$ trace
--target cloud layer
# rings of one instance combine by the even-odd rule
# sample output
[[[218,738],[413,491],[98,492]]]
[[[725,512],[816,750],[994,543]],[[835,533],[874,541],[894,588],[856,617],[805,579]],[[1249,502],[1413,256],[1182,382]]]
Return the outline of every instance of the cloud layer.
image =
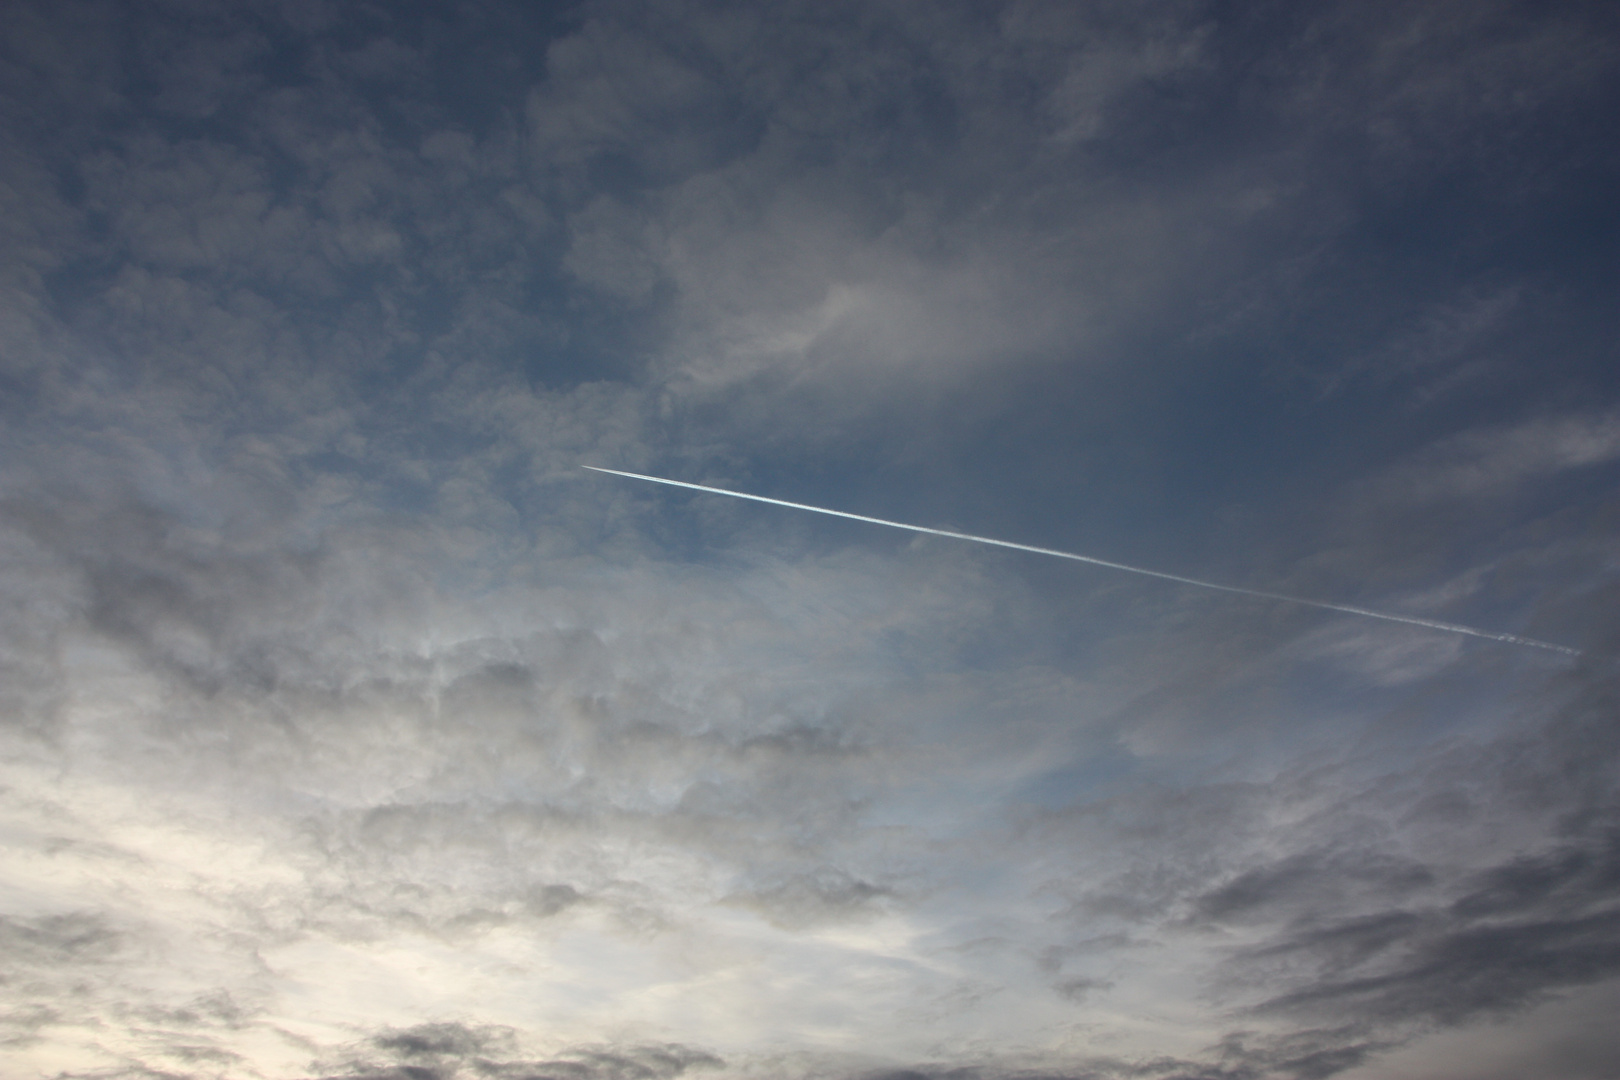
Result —
[[[1608,1021],[1620,982],[1620,769],[1615,479],[1620,427],[1613,363],[1615,18],[1594,4],[1348,4],[1295,11],[1201,3],[671,4],[353,5],[13,3],[0,16],[0,891],[0,1041],[22,1077],[655,1080],[680,1077],[1037,1078],[1602,1077],[1620,1057]],[[1569,645],[1577,659],[620,481],[578,466],[623,468]]]

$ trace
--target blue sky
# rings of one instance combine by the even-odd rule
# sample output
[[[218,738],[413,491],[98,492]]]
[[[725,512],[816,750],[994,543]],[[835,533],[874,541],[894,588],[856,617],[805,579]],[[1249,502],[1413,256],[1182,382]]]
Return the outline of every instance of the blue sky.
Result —
[[[1620,986],[1619,371],[1616,366],[1617,12],[1603,3],[335,4],[174,2],[7,4],[0,22],[0,866],[0,1039],[18,1077],[80,1078],[1087,1080],[1583,1080],[1614,1075]],[[588,473],[589,463],[1569,646],[1574,657]]]

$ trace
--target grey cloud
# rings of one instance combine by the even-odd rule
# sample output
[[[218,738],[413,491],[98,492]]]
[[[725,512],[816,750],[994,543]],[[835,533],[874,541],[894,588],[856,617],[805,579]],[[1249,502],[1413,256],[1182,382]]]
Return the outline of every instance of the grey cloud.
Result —
[[[902,191],[864,190],[838,160],[806,173],[795,156],[815,127],[776,127],[679,185],[648,184],[646,204],[618,212],[636,223],[631,233],[585,232],[573,258],[633,298],[647,296],[663,270],[691,339],[678,347],[693,390],[790,369],[797,385],[824,367],[848,395],[852,378],[870,396],[873,372],[903,370],[905,379],[955,371],[961,363],[1004,362],[1050,349],[1094,348],[1109,340],[1103,329],[1123,308],[1175,286],[1160,267],[1171,250],[1181,267],[1195,260],[1183,219],[1206,231],[1225,214],[1232,234],[1211,242],[1210,257],[1228,275],[1243,228],[1318,208],[1289,202],[1294,179],[1240,180],[1245,168],[1215,161],[1189,190],[1137,188],[1129,198],[1088,185],[1085,160],[1049,177],[1022,150],[1101,123],[1101,104],[1178,71],[1196,81],[1207,26],[1199,9],[1170,5],[1125,16],[1106,8],[1053,10],[1008,6],[992,28],[950,8],[914,23],[890,11],[868,15],[864,32],[897,36],[917,49],[885,52],[883,63],[904,66],[860,98],[840,99],[827,83],[806,79],[787,57],[825,47],[824,65],[844,62],[848,42],[823,46],[813,31],[768,50],[778,67],[751,73],[775,116],[810,114],[851,138],[924,140],[901,160],[933,165]],[[701,11],[685,27],[660,26],[662,55],[736,68],[736,44],[770,34],[746,19],[723,24]],[[976,184],[964,163],[1002,161],[1067,192],[1066,208],[994,200],[995,210],[973,209]],[[1030,131],[1027,110],[1006,111],[1007,91],[989,72],[1015,70],[1033,83],[1018,92],[1074,100],[1051,132]],[[1361,48],[1398,56],[1410,27],[1388,10],[1353,28]],[[614,117],[612,140],[635,152],[620,123],[662,138],[657,120],[630,121],[622,104],[567,107]],[[1415,18],[1465,65],[1477,62],[1437,9]],[[1514,47],[1511,13],[1494,8],[1474,17]],[[941,236],[973,235],[982,265],[940,244]],[[890,101],[911,123],[874,125],[868,111]],[[606,6],[584,37],[608,41],[616,9]],[[1397,88],[1413,76],[1411,61],[1398,61],[1382,76]],[[1521,43],[1527,55],[1558,55],[1555,43]],[[1006,68],[965,62],[985,54],[1005,58]],[[638,75],[617,81],[615,93],[636,93]],[[1322,28],[1299,29],[1314,50]],[[639,92],[652,108],[664,100],[651,88]],[[850,59],[851,80],[873,78]],[[941,105],[933,114],[922,103],[930,91]],[[927,147],[930,135],[955,153]],[[621,31],[646,46],[642,31]],[[1310,73],[1286,75],[1310,86]]]
[[[838,380],[897,369],[904,379],[1093,341],[1094,326],[1166,282],[1159,267],[1169,247],[1188,258],[1186,220],[1204,219],[1240,191],[1147,192],[1128,198],[1076,186],[1069,210],[1013,205],[988,215],[959,198],[955,174],[934,169],[905,192],[860,189],[858,155],[804,172],[797,157],[810,135],[797,124],[766,132],[741,114],[696,124],[701,131],[736,129],[736,142],[667,176],[649,174],[594,210],[577,205],[574,249],[554,263],[634,300],[669,282],[688,333],[673,371],[695,373],[698,385],[766,374],[765,394],[779,369],[825,369]],[[922,17],[886,11],[862,15],[865,35],[909,42],[908,50],[880,53],[808,19],[767,25],[741,13],[693,12],[649,25],[609,4],[552,49],[558,56],[531,107],[541,124],[564,125],[538,141],[579,146],[585,156],[634,153],[671,129],[657,109],[702,113],[679,86],[758,85],[744,114],[799,115],[841,131],[937,132],[962,148],[938,163],[1009,160],[1057,132],[1096,128],[1104,105],[1176,70],[1196,74],[1206,24],[1197,9],[1171,5],[1146,11],[1007,9],[993,25],[963,9]],[[268,94],[254,122],[307,173],[290,191],[247,176],[259,164],[235,149],[199,144],[165,149],[179,159],[235,156],[226,168],[191,169],[198,184],[246,176],[200,198],[134,196],[175,170],[158,159],[137,167],[147,185],[104,200],[162,258],[200,258],[224,245],[273,281],[328,297],[349,292],[349,312],[370,325],[306,347],[328,358],[337,344],[370,352],[360,369],[427,348],[463,357],[485,348],[556,347],[558,331],[520,313],[546,275],[516,270],[517,260],[547,248],[524,222],[554,215],[509,209],[542,202],[488,140],[425,171],[413,162],[443,129],[396,141],[354,95],[335,87]],[[1033,79],[1020,93],[1064,100],[1051,132],[1028,131],[1024,110],[1006,110],[1004,80]],[[417,311],[456,308],[462,332],[434,336]],[[914,123],[877,127],[871,111],[892,98]],[[829,65],[866,89],[859,94],[811,74]],[[967,229],[979,254],[954,251],[941,238]],[[198,351],[240,354],[241,342],[207,340]],[[884,75],[863,69],[879,55],[902,70]],[[945,101],[956,126],[927,112],[932,98]],[[631,228],[593,221],[610,204]],[[1004,68],[974,60],[985,48],[1004,56]],[[424,272],[450,295],[422,289]],[[505,247],[515,224],[526,245]],[[274,300],[275,290],[261,279],[255,291]],[[186,322],[184,305],[164,321]],[[1008,263],[1028,270],[1008,281]],[[1233,209],[1233,229],[1249,215]]]
[[[296,409],[316,395],[342,395],[344,378],[392,356],[420,356],[425,345],[456,356],[538,340],[553,345],[559,335],[534,317],[517,316],[535,287],[530,273],[516,269],[546,212],[526,193],[497,134],[448,159],[438,150],[455,133],[432,129],[402,138],[387,132],[353,95],[335,87],[325,95],[287,88],[263,95],[250,112],[243,139],[181,137],[150,129],[91,140],[67,164],[36,160],[38,147],[20,150],[17,167],[72,177],[82,185],[82,207],[49,218],[50,198],[31,199],[28,213],[9,219],[51,229],[50,242],[17,246],[13,256],[48,251],[58,264],[37,266],[9,324],[14,333],[34,322],[33,345],[9,356],[19,364],[64,328],[51,326],[53,314],[82,337],[73,352],[94,352],[107,343],[144,361],[147,380],[244,411],[256,401]],[[294,302],[305,313],[294,328],[285,305]],[[40,289],[41,270],[54,272],[48,291]]]
[[[570,218],[571,245],[563,265],[583,282],[631,301],[640,300],[657,285],[660,277],[656,227],[604,195]]]
[[[190,1072],[164,1072],[160,1065],[191,1067],[239,1064],[243,1058],[222,1044],[220,1036],[251,1022],[251,1011],[238,1006],[227,991],[217,991],[176,1007],[153,1004],[132,973],[165,948],[162,936],[153,925],[137,925],[126,914],[118,920],[103,912],[80,911],[29,918],[0,917],[0,952],[6,966],[4,985],[6,1008],[0,1014],[0,1042],[18,1050],[82,1032],[137,1033],[144,1047],[145,1066],[132,1065],[129,1071],[103,1075],[191,1076]]]
[[[145,68],[161,80],[152,102],[159,110],[192,120],[210,117],[228,103],[242,99],[259,87],[254,66],[270,51],[270,42],[263,34],[222,21],[212,33],[197,33],[198,15],[213,5],[177,5],[167,18],[147,22],[139,29],[137,49]]]
[[[1085,864],[1093,848],[1110,848],[1108,862],[1091,862],[1087,872],[1073,880],[1053,883],[1070,902],[1076,923],[1085,926],[1092,917],[1119,918],[1133,923],[1152,920],[1169,912],[1232,855],[1267,803],[1258,785],[1238,784],[1178,790],[1155,790],[1144,786],[1125,795],[1047,815],[1034,835]],[[1126,846],[1124,850],[1097,842],[1107,835],[1118,835]]]
[[[1033,62],[1034,69],[1056,79],[1043,88],[1042,105],[1051,126],[1047,138],[1060,145],[1104,135],[1112,119],[1109,108],[1132,92],[1157,83],[1169,83],[1203,65],[1202,51],[1210,29],[1198,4],[1172,2],[1146,5],[1134,12],[1117,5],[1059,8],[1031,3],[1008,4],[999,17],[1000,29],[1006,41]]]
[[[598,851],[606,834],[716,860],[724,877],[715,890],[739,895],[770,917],[797,924],[859,918],[890,891],[861,867],[780,877],[772,867],[857,837],[865,768],[886,769],[878,748],[788,679],[776,700],[762,699],[723,667],[693,681],[684,658],[701,638],[635,633],[651,650],[644,671],[627,684],[613,679],[629,641],[608,649],[601,627],[527,632],[522,639],[484,638],[423,655],[371,653],[357,647],[347,605],[359,602],[375,615],[385,591],[405,624],[434,607],[433,591],[410,572],[390,581],[354,577],[353,556],[387,579],[388,547],[352,550],[335,535],[293,559],[254,530],[232,536],[187,523],[176,513],[138,504],[110,514],[62,499],[12,505],[13,521],[77,575],[78,602],[57,614],[56,634],[84,634],[128,653],[138,671],[168,685],[169,705],[105,733],[126,748],[113,768],[133,780],[156,749],[206,715],[211,748],[189,765],[205,791],[244,753],[257,763],[255,786],[268,795],[285,782],[311,792],[373,778],[383,783],[354,810],[305,811],[300,859],[308,859],[305,884],[294,890],[245,888],[238,898],[242,917],[278,941],[313,933],[351,941],[399,930],[456,939],[553,918],[583,904],[629,921],[669,917],[673,898],[619,879],[620,867]],[[519,779],[532,794],[522,799],[491,796]],[[477,865],[484,882],[473,890],[455,876]],[[434,745],[426,774],[407,761]],[[770,632],[796,634],[814,627],[801,621]],[[527,869],[502,871],[515,858]]]
[[[268,175],[268,163],[235,147],[202,141],[174,142],[149,136],[84,162],[91,208],[107,214],[135,260],[148,266],[185,269],[230,267],[238,276],[261,260],[276,260],[290,247],[305,245],[313,224],[304,212],[278,199]],[[289,268],[270,266],[285,276]]]
[[[175,1007],[155,1007],[139,1010],[143,1019],[156,1023],[184,1028],[201,1027],[238,1027],[253,1017],[254,1011],[237,1003],[229,992],[223,990],[203,995],[183,1005]]]
[[[1433,873],[1417,861],[1396,859],[1380,853],[1322,855],[1318,853],[1294,855],[1274,864],[1240,874],[1232,880],[1199,898],[1196,905],[1200,917],[1223,921],[1240,920],[1250,917],[1275,917],[1279,910],[1309,908],[1314,902],[1329,901],[1340,904],[1348,899],[1345,888],[1364,891],[1381,898],[1420,890],[1434,882]]]
[[[41,1040],[41,1030],[61,1021],[61,1013],[47,1005],[37,1004],[24,1004],[10,1009],[0,1016],[0,1046],[24,1047]]]
[[[1522,138],[1538,108],[1600,80],[1614,53],[1603,14],[1577,4],[1559,6],[1545,21],[1524,22],[1522,5],[1506,0],[1478,5],[1435,0],[1417,5],[1380,5],[1351,14],[1337,11],[1318,13],[1298,39],[1306,52],[1291,55],[1290,92],[1277,100],[1281,108],[1300,111],[1334,135],[1350,135],[1372,150],[1380,180],[1404,183],[1457,155],[1479,162],[1483,148],[1469,145],[1465,133],[1486,120],[1495,121],[1500,138]],[[1491,165],[1511,170],[1511,163],[1496,158]]]
[[[702,11],[687,11],[685,21],[674,11],[655,21],[654,34],[644,32],[646,11],[622,11],[588,21],[578,33],[551,45],[547,53],[547,81],[530,93],[525,108],[536,166],[559,177],[565,194],[576,195],[590,179],[584,170],[604,159],[625,161],[640,173],[632,178],[642,183],[666,182],[712,163],[724,149],[728,129],[740,120],[740,107],[703,68],[656,38],[659,33],[689,35],[688,19],[701,25],[712,17]]]
[[[292,563],[225,554],[192,536],[174,519],[148,508],[130,507],[124,514],[98,515],[94,522],[74,521],[51,506],[12,505],[8,517],[23,526],[44,547],[64,555],[82,542],[74,534],[117,538],[116,551],[90,549],[83,552],[82,614],[91,628],[137,650],[145,662],[187,680],[203,693],[214,693],[228,684],[272,687],[275,675],[265,640],[253,645],[231,641],[244,630],[235,598],[238,586],[257,593],[261,603],[305,591],[316,563],[296,558]]]
[[[802,927],[830,920],[847,921],[871,910],[892,893],[890,889],[855,877],[845,871],[831,867],[823,867],[815,870],[763,882],[750,891],[729,897],[727,901],[758,908],[782,926]]]
[[[382,37],[369,41],[357,48],[339,55],[335,60],[341,67],[364,78],[373,79],[396,78],[412,72],[420,66],[422,58],[418,50],[387,37]],[[427,146],[424,144],[424,155],[427,156]]]
[[[377,1048],[406,1059],[447,1056],[464,1056],[487,1048],[504,1047],[513,1041],[513,1032],[498,1030],[474,1030],[458,1024],[445,1023],[420,1026],[399,1031],[392,1031],[374,1036],[371,1041]]]
[[[1062,910],[1042,970],[1073,973],[1093,1002],[1122,992],[1115,976],[1129,972],[1129,938],[1179,949],[1210,942],[1224,959],[1210,971],[1208,989],[1233,1024],[1324,1023],[1308,1051],[1274,1030],[1240,1038],[1243,1052],[1227,1059],[1233,1075],[1330,1076],[1438,1030],[1511,1020],[1563,994],[1615,978],[1620,945],[1616,922],[1614,681],[1607,663],[1546,678],[1532,724],[1522,718],[1494,741],[1436,750],[1366,786],[1341,773],[1351,762],[1319,758],[1302,773],[1275,777],[1266,787],[1132,793],[1044,817],[1031,850],[1054,875],[1042,887],[1073,905]],[[1097,950],[1076,952],[1079,937],[1110,925],[1127,926],[1131,933]],[[1105,820],[1115,835],[1138,838],[1133,852],[1100,843],[1094,829]],[[1292,826],[1262,825],[1254,813],[1289,816]],[[1073,860],[1072,877],[1061,874],[1060,850]],[[1541,846],[1530,854],[1517,847],[1534,836]],[[1184,1075],[1207,1075],[1189,1063]]]
[[[1201,1077],[1206,1075],[1222,1077],[1281,1076],[1294,1080],[1322,1080],[1368,1062],[1390,1048],[1390,1043],[1365,1039],[1346,1028],[1324,1028],[1293,1033],[1282,1037],[1257,1037],[1251,1033],[1234,1034],[1223,1039],[1216,1049],[1220,1067],[1207,1073],[1196,1069],[1187,1075]]]
[[[1262,1009],[1340,1015],[1349,1012],[1389,1024],[1427,1020],[1456,1024],[1482,1014],[1520,1008],[1548,992],[1608,979],[1620,973],[1620,915],[1607,913],[1579,918],[1453,930],[1417,944],[1386,974],[1324,980],[1318,985],[1269,1000]],[[1391,935],[1364,950],[1370,955],[1382,952],[1392,944],[1412,945],[1405,935]],[[1332,947],[1333,929],[1324,933],[1325,943]],[[1299,947],[1318,948],[1318,942],[1306,940]]]
[[[122,949],[123,934],[111,926],[103,916],[89,911],[27,919],[0,917],[0,947],[11,964],[33,967],[48,967],[89,963],[114,957]]]
[[[676,347],[700,387],[795,366],[799,377],[831,362],[845,378],[894,367],[914,376],[992,354],[1027,353],[1073,330],[1075,294],[1049,278],[1073,272],[1073,254],[1106,260],[1081,294],[1149,266],[1165,238],[1155,227],[1166,206],[1111,198],[1092,231],[1076,227],[1072,210],[1056,233],[1072,232],[1062,255],[1053,251],[1053,223],[1041,207],[1017,206],[988,217],[953,186],[989,161],[1006,161],[1032,139],[1025,113],[995,102],[1003,88],[974,57],[987,49],[1038,82],[1061,83],[1058,131],[1097,127],[1100,102],[1184,62],[1167,60],[1164,43],[1178,34],[1178,9],[1120,18],[1010,8],[998,22],[960,8],[908,14],[886,9],[862,10],[861,34],[905,43],[903,50],[865,51],[844,32],[829,36],[818,19],[781,13],[769,24],[694,9],[683,23],[659,24],[658,64],[619,55],[604,45],[647,50],[646,32],[617,26],[624,14],[610,6],[569,47],[569,63],[553,66],[545,94],[530,99],[531,114],[547,145],[560,139],[584,153],[633,155],[674,136],[654,114],[676,100],[657,72],[719,66],[734,83],[758,87],[749,104],[777,120],[762,132],[736,121],[739,140],[729,153],[671,184],[647,183],[641,205],[602,195],[578,217],[570,265],[586,279],[638,301],[664,280],[691,342]],[[902,189],[864,187],[861,170],[870,156],[908,168],[916,158],[901,143],[930,162]],[[983,260],[963,256],[940,244],[943,234],[965,226],[987,246]],[[612,95],[553,100],[556,95],[609,85]],[[1014,283],[1001,276],[1021,259],[1030,266]],[[829,154],[819,141],[835,129],[840,147]],[[594,72],[622,68],[625,76],[606,83]]]
[[[655,1044],[579,1047],[556,1057],[524,1058],[514,1031],[505,1028],[444,1022],[378,1032],[363,1046],[354,1048],[343,1072],[327,1078],[350,1077],[377,1080],[454,1080],[469,1076],[494,1077],[504,1080],[662,1080],[723,1065],[722,1059],[704,1051],[677,1044]]]
[[[1527,908],[1572,902],[1577,907],[1592,897],[1609,895],[1620,883],[1620,831],[1597,835],[1590,844],[1537,856],[1522,857],[1481,875],[1474,889],[1453,904],[1453,912],[1466,918],[1511,915]]]
[[[90,1072],[61,1073],[62,1080],[195,1080],[196,1073],[181,1073],[151,1068],[144,1065],[137,1064]]]
[[[1517,736],[1503,741],[1486,757],[1495,800],[1532,799],[1562,822],[1566,838],[1540,854],[1512,856],[1466,873],[1440,876],[1438,865],[1359,868],[1354,861],[1294,857],[1242,876],[1199,899],[1198,907],[1207,917],[1234,917],[1284,904],[1273,914],[1285,916],[1272,940],[1243,949],[1236,970],[1279,962],[1305,965],[1300,988],[1267,1000],[1260,1010],[1356,1018],[1365,1023],[1389,1026],[1428,1022],[1451,1025],[1523,1008],[1554,992],[1620,975],[1620,915],[1612,904],[1620,874],[1613,785],[1614,739],[1597,734],[1612,723],[1613,680],[1598,676],[1544,726],[1531,757]],[[1319,906],[1296,906],[1300,890],[1317,897]]]
[[[1086,1000],[1087,996],[1095,992],[1109,989],[1115,984],[1107,980],[1084,977],[1077,977],[1059,980],[1052,985],[1059,995],[1066,999],[1077,1003]]]

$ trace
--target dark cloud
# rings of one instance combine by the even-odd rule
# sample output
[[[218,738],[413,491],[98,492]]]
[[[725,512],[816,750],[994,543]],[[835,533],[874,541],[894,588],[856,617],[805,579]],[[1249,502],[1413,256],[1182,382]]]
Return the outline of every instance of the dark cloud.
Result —
[[[1559,990],[1620,976],[1620,913],[1614,910],[1617,840],[1611,825],[1541,856],[1517,858],[1473,875],[1463,883],[1462,895],[1445,907],[1422,906],[1348,918],[1313,921],[1282,933],[1277,941],[1249,951],[1248,962],[1305,959],[1316,969],[1307,986],[1269,1000],[1260,1008],[1338,1016],[1359,1016],[1373,1023],[1398,1024],[1428,1021],[1453,1024],[1484,1014],[1521,1008]]]
[[[1280,911],[1306,909],[1325,900],[1336,904],[1345,901],[1344,887],[1348,886],[1382,898],[1410,893],[1433,883],[1433,873],[1418,862],[1401,863],[1381,853],[1339,860],[1308,854],[1290,856],[1279,863],[1246,872],[1197,901],[1199,916],[1219,921],[1242,921],[1247,917],[1276,918]]]
[[[0,922],[0,946],[13,964],[35,966],[88,963],[112,957],[120,948],[122,935],[111,927],[103,917],[92,913],[79,912],[24,920],[6,918]]]
[[[343,1072],[329,1077],[362,1077],[380,1080],[451,1080],[466,1076],[496,1077],[500,1080],[663,1080],[725,1064],[713,1055],[677,1044],[583,1047],[558,1057],[534,1060],[517,1058],[517,1045],[511,1029],[455,1023],[438,1023],[382,1032],[370,1038],[368,1050],[357,1049]],[[368,1051],[381,1057],[367,1057]]]
[[[1231,963],[1234,978],[1251,986],[1291,981],[1295,987],[1256,1006],[1259,1012],[1353,1020],[1357,1030],[1399,1031],[1415,1025],[1452,1025],[1524,1009],[1558,992],[1620,976],[1620,914],[1613,906],[1619,871],[1613,782],[1577,780],[1582,775],[1612,777],[1616,761],[1611,737],[1615,684],[1611,672],[1589,680],[1532,738],[1516,733],[1482,753],[1466,754],[1472,786],[1489,781],[1487,798],[1507,802],[1524,800],[1557,822],[1544,849],[1466,871],[1437,861],[1426,867],[1346,854],[1293,856],[1245,873],[1197,898],[1197,917],[1231,925],[1266,925],[1266,937],[1239,950]],[[1425,770],[1429,782],[1462,779],[1445,764]]]

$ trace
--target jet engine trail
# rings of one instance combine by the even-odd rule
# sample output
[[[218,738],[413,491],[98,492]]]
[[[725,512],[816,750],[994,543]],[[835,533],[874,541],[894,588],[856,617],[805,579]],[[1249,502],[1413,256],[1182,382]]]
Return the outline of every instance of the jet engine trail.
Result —
[[[1395,622],[1501,642],[1538,648],[1575,656],[1582,655],[1579,649],[1510,634],[1491,632],[1460,625],[1211,582],[1073,553],[958,532],[920,526],[681,481],[586,465],[582,467],[593,471],[827,515],[919,533],[975,542],[1032,553],[1057,557],[1199,587]]]

